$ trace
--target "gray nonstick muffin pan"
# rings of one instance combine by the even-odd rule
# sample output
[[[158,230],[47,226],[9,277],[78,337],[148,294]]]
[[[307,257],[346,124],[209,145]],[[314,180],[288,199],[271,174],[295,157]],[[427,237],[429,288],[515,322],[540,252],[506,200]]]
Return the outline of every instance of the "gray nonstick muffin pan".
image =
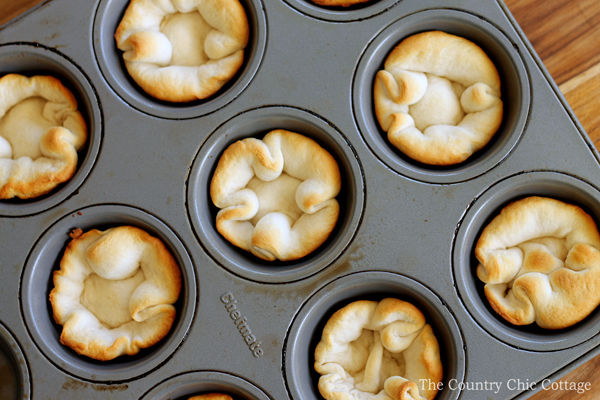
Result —
[[[313,354],[323,326],[334,311],[356,299],[380,299],[391,296],[411,301],[424,312],[440,343],[444,371],[443,388],[435,399],[523,399],[554,380],[600,352],[600,308],[574,327],[559,331],[508,325],[488,305],[475,274],[474,243],[485,224],[508,202],[531,195],[549,196],[581,206],[600,223],[600,179],[599,156],[505,6],[494,0],[382,0],[351,9],[322,8],[302,0],[243,0],[252,31],[241,72],[213,98],[182,105],[160,102],[146,96],[127,75],[112,36],[126,7],[127,0],[52,0],[0,29],[0,73],[53,74],[74,92],[91,132],[74,179],[40,199],[0,201],[0,397],[10,399],[185,399],[194,394],[223,390],[238,400],[319,400]],[[102,363],[78,355],[58,342],[61,328],[54,323],[48,299],[53,276],[73,229],[105,228],[125,224],[137,225],[166,242],[182,269],[183,286],[173,328],[162,342],[133,356]],[[465,37],[483,48],[500,71],[505,109],[503,124],[491,142],[467,161],[453,167],[431,167],[413,162],[390,146],[374,118],[372,92],[374,76],[393,47],[409,34],[436,29]],[[267,263],[233,247],[217,233],[208,188],[218,158],[227,146],[242,137],[259,137],[274,128],[290,129],[314,139],[337,159],[341,171],[340,218],[330,238],[317,251],[297,261]],[[256,340],[248,345],[234,320],[239,315]]]

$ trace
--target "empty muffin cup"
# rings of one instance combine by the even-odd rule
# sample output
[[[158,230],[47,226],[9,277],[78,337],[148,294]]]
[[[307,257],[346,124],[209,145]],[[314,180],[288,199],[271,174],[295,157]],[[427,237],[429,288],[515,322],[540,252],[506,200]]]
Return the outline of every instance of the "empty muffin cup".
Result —
[[[439,297],[417,281],[399,274],[384,272],[360,272],[339,278],[327,284],[316,292],[302,307],[294,319],[285,342],[284,353],[284,368],[287,387],[291,398],[305,400],[322,398],[317,387],[320,376],[314,369],[315,357],[315,349],[321,338],[325,324],[336,311],[357,300],[371,300],[380,301],[386,298],[395,298],[412,304],[424,314],[427,323],[431,326],[439,344],[441,361],[443,367],[442,390],[437,393],[436,399],[458,399],[461,390],[449,390],[448,383],[452,378],[462,382],[465,372],[466,357],[463,347],[463,339],[458,326],[451,312]],[[415,382],[420,390],[428,382]]]
[[[181,374],[170,378],[156,385],[142,396],[141,399],[164,400],[187,400],[193,396],[212,393],[220,393],[229,395],[234,400],[268,400],[271,398],[260,389],[249,382],[239,377],[222,372],[208,371],[195,371]]]
[[[29,399],[31,395],[31,387],[27,364],[22,352],[18,344],[12,334],[0,323],[0,398],[6,400]]]
[[[98,382],[119,382],[131,380],[158,367],[167,361],[178,348],[186,336],[192,321],[197,301],[197,287],[194,269],[187,251],[179,239],[166,225],[156,218],[140,210],[131,207],[112,205],[98,205],[77,210],[54,223],[40,238],[32,249],[23,273],[21,288],[21,305],[27,329],[41,352],[58,368],[65,372],[89,381]],[[75,229],[80,229],[84,232],[94,229],[102,230],[125,225],[137,227],[162,241],[173,256],[180,269],[181,275],[181,289],[178,300],[174,303],[176,315],[170,330],[163,339],[153,346],[141,350],[135,355],[130,356],[124,355],[109,361],[99,361],[78,354],[69,347],[61,344],[60,338],[63,327],[55,323],[49,299],[50,292],[54,288],[53,271],[59,270],[59,265],[66,247],[71,240],[69,234]]]
[[[451,183],[469,180],[486,172],[505,159],[518,142],[524,128],[529,110],[530,94],[530,86],[527,73],[521,58],[509,39],[492,25],[478,17],[464,12],[452,10],[428,10],[409,15],[393,23],[383,30],[367,47],[360,59],[353,83],[353,105],[355,118],[360,130],[368,145],[378,158],[389,167],[400,174],[420,181],[432,183]],[[414,160],[397,149],[389,140],[376,118],[374,106],[374,85],[377,72],[383,69],[384,62],[392,50],[404,39],[424,31],[442,31],[469,40],[481,48],[492,62],[498,71],[501,84],[501,99],[504,104],[503,118],[500,126],[487,145],[459,164],[444,166],[427,165]]]
[[[189,216],[201,244],[216,261],[231,272],[251,280],[273,283],[295,281],[311,275],[324,268],[340,256],[352,239],[360,222],[364,203],[364,185],[361,167],[352,148],[341,133],[321,118],[302,110],[286,107],[267,107],[248,111],[238,115],[225,123],[215,130],[201,147],[193,163],[189,177],[187,199]],[[336,198],[340,209],[336,225],[326,241],[310,254],[293,261],[266,261],[232,244],[220,234],[216,227],[216,217],[219,210],[213,203],[210,196],[211,181],[220,158],[224,151],[233,143],[248,137],[261,139],[269,132],[276,129],[282,129],[300,134],[312,139],[332,156],[338,164],[341,177],[341,190]]]
[[[248,20],[250,32],[249,40],[244,52],[244,61],[235,75],[216,93],[205,99],[181,103],[174,103],[160,100],[147,94],[130,76],[124,64],[122,51],[117,48],[114,35],[129,3],[129,0],[104,0],[99,2],[94,22],[93,39],[95,55],[101,71],[108,83],[119,96],[133,107],[145,113],[167,119],[182,119],[198,117],[211,113],[223,107],[235,99],[248,85],[258,70],[265,51],[267,32],[266,18],[261,0],[240,0]]]
[[[30,78],[36,76],[50,76],[59,80],[73,95],[77,103],[78,109],[87,126],[87,140],[81,150],[77,152],[77,164],[76,171],[72,178],[60,184],[48,193],[40,196],[28,199],[14,198],[0,201],[0,215],[9,216],[21,216],[35,214],[55,206],[70,196],[78,189],[92,169],[100,149],[103,125],[102,116],[100,110],[99,101],[89,80],[80,69],[56,50],[43,47],[37,44],[12,44],[0,46],[0,77],[9,74],[17,74]]]
[[[484,284],[478,277],[476,272],[479,262],[475,256],[475,248],[482,231],[500,212],[503,208],[514,201],[534,196],[553,199],[577,206],[590,215],[597,225],[600,220],[600,192],[589,184],[575,177],[555,172],[530,172],[511,176],[490,187],[472,203],[460,223],[453,248],[453,266],[454,278],[461,300],[475,320],[490,334],[497,339],[515,347],[536,351],[556,351],[580,344],[598,334],[597,325],[600,320],[600,310],[597,308],[581,321],[569,327],[561,329],[543,329],[535,323],[527,325],[514,325],[503,318],[492,308],[484,292]]]

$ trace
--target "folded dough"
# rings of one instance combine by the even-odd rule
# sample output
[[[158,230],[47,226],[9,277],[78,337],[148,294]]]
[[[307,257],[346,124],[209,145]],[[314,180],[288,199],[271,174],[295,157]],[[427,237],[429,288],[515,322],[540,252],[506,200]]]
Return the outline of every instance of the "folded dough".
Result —
[[[476,245],[475,254],[480,263],[477,268],[477,275],[485,284],[485,294],[494,310],[513,325],[526,325],[535,322],[542,328],[559,329],[571,326],[588,316],[600,304],[600,235],[593,219],[579,207],[549,198],[531,197],[510,203],[484,229]]]
[[[244,9],[238,0],[131,0],[116,31],[115,37],[118,48],[124,52],[123,56],[128,73],[140,87],[150,95],[158,99],[173,102],[186,102],[209,97],[215,93],[236,74],[243,62],[244,50],[249,40],[249,26]]]
[[[15,74],[8,74],[0,79],[0,199],[9,199],[15,197],[23,199],[35,198],[51,191],[58,185],[71,179],[76,171],[78,159],[77,151],[81,150],[87,139],[87,129],[85,121],[77,108],[77,103],[73,95],[58,79],[48,76],[35,76],[30,78]]]
[[[283,130],[270,131],[262,140],[249,138],[238,141],[225,150],[219,161],[211,182],[211,199],[220,210],[216,219],[217,230],[234,245],[250,252],[260,258],[271,261],[277,259],[285,261],[298,259],[317,249],[327,238],[335,226],[339,213],[339,206],[336,197],[341,187],[341,179],[338,166],[333,157],[313,140],[299,134]]]
[[[318,385],[321,395],[327,400],[431,400],[436,396],[438,384],[442,380],[443,373],[438,344],[430,325],[426,323],[424,315],[412,304],[393,298],[387,298],[379,302],[363,300],[354,302],[334,313],[325,326],[322,337],[315,350],[315,369],[321,376]]]
[[[61,343],[70,347],[78,353],[102,361],[110,360],[124,354],[132,355],[159,342],[169,331],[175,318],[176,311],[173,305],[179,296],[181,285],[181,275],[178,265],[162,241],[135,227],[123,226],[102,231],[91,230],[83,234],[78,229],[66,249],[60,264],[60,270],[54,272],[54,288],[49,295],[55,321],[62,326]]]
[[[194,396],[188,399],[189,400],[233,400],[232,397],[226,394],[214,393],[209,393],[211,394],[206,394]]]
[[[419,33],[406,38],[393,50],[385,61],[384,68],[377,73],[374,88],[375,112],[381,128],[386,132],[391,143],[409,157],[422,163],[433,165],[450,165],[462,162],[488,143],[501,125],[503,113],[503,104],[500,98],[500,78],[494,65],[481,48],[466,39],[438,31]]]

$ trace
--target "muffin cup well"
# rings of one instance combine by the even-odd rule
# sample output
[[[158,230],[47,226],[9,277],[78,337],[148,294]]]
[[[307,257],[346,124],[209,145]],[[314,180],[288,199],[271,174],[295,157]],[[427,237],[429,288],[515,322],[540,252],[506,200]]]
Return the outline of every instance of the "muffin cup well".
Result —
[[[0,398],[6,400],[29,399],[31,396],[31,384],[26,361],[18,344],[12,334],[0,323]]]
[[[181,344],[188,332],[194,315],[198,296],[194,269],[187,251],[176,235],[160,220],[138,209],[117,205],[97,205],[74,211],[59,220],[42,235],[33,248],[29,256],[23,272],[21,286],[21,307],[27,329],[41,352],[57,367],[63,371],[89,381],[100,382],[118,382],[131,380],[158,367],[168,360]],[[85,232],[91,229],[103,230],[121,225],[133,225],[162,240],[173,255],[181,270],[182,286],[179,298],[175,304],[177,314],[174,323],[166,337],[154,346],[141,350],[137,355],[131,356],[124,355],[110,361],[103,362],[79,355],[70,348],[59,343],[62,326],[55,323],[48,293],[54,288],[53,271],[58,270],[61,258],[67,245],[71,240],[69,234],[74,228],[80,228]]]
[[[509,177],[489,188],[480,196],[476,198],[460,222],[453,248],[453,268],[454,278],[461,300],[475,320],[490,334],[500,341],[519,348],[536,351],[555,351],[575,346],[597,335],[600,321],[600,307],[582,321],[568,328],[557,330],[549,330],[541,328],[535,324],[524,326],[512,325],[495,312],[490,305],[484,293],[484,283],[476,276],[477,260],[473,252],[480,234],[493,218],[499,214],[503,207],[514,201],[531,196],[548,197],[579,206],[595,220],[597,225],[600,220],[600,192],[589,184],[572,176],[553,172],[528,172]]]
[[[10,73],[20,74],[29,77],[39,75],[49,75],[59,79],[74,95],[78,104],[78,108],[87,124],[88,132],[88,139],[84,148],[78,154],[79,158],[76,174],[68,181],[61,184],[48,194],[35,198],[24,200],[16,198],[7,200],[0,200],[0,216],[23,216],[39,213],[55,206],[69,197],[79,188],[90,172],[96,160],[100,148],[103,130],[103,122],[99,100],[96,96],[95,91],[87,77],[78,67],[56,50],[43,47],[37,44],[19,44],[0,45],[0,77]]]
[[[371,0],[367,2],[347,7],[328,7],[317,4],[310,0],[283,0],[289,5],[299,11],[307,15],[318,19],[336,22],[349,22],[367,19],[378,15],[389,10],[389,9],[401,1],[399,0]]]
[[[469,180],[486,172],[506,158],[518,141],[524,129],[529,111],[530,97],[530,85],[525,67],[517,51],[510,40],[500,31],[481,18],[465,12],[453,10],[429,10],[416,13],[398,20],[387,27],[368,45],[359,62],[353,84],[353,106],[355,118],[362,135],[371,149],[382,162],[398,173],[420,181],[434,183],[451,183]],[[373,88],[377,72],[382,69],[387,56],[402,40],[417,33],[438,30],[468,39],[482,48],[497,68],[501,81],[502,100],[504,104],[504,114],[501,126],[487,145],[460,164],[442,167],[422,164],[408,157],[390,143],[385,132],[381,129],[375,115],[373,95]]]
[[[427,323],[431,325],[439,344],[444,374],[442,380],[444,389],[437,393],[436,400],[457,399],[462,391],[449,389],[448,383],[452,378],[462,383],[465,373],[466,357],[463,345],[463,339],[458,326],[451,312],[439,297],[417,281],[399,274],[373,271],[356,273],[339,278],[327,284],[314,294],[302,307],[293,321],[287,337],[284,349],[284,368],[287,386],[291,398],[298,400],[322,399],[318,389],[319,374],[314,370],[314,353],[325,325],[333,313],[352,302],[359,300],[381,300],[388,297],[397,298],[413,304],[425,315]]]
[[[268,396],[257,387],[241,378],[226,373],[210,371],[198,371],[185,373],[170,378],[158,384],[141,397],[142,400],[186,400],[195,395],[210,393],[220,393],[229,394],[235,400],[271,400]]]
[[[244,52],[244,62],[235,76],[216,93],[208,98],[191,102],[173,103],[159,100],[149,95],[135,83],[128,73],[122,58],[123,52],[117,48],[114,36],[117,28],[129,3],[129,0],[102,0],[99,4],[94,22],[93,33],[94,52],[102,74],[114,91],[125,101],[135,108],[145,113],[167,119],[186,119],[202,116],[213,112],[225,106],[236,98],[249,84],[258,70],[264,55],[266,45],[267,29],[266,18],[261,0],[240,0],[247,16],[250,29],[249,41]]]
[[[295,281],[309,276],[321,270],[338,258],[352,240],[360,222],[364,205],[364,183],[361,166],[351,146],[342,135],[328,123],[315,115],[298,109],[286,107],[266,107],[250,110],[238,115],[223,124],[212,133],[203,145],[196,156],[192,166],[188,182],[187,204],[190,219],[201,244],[218,263],[230,271],[247,279],[263,282],[272,283]],[[248,137],[263,138],[265,134],[274,129],[286,129],[306,136],[314,140],[334,157],[338,164],[342,180],[342,188],[340,194],[336,197],[340,205],[340,214],[335,228],[327,240],[312,253],[298,260],[286,262],[278,261],[271,262],[262,260],[230,243],[216,230],[216,215],[219,210],[210,200],[210,183],[217,164],[224,150],[234,142]]]

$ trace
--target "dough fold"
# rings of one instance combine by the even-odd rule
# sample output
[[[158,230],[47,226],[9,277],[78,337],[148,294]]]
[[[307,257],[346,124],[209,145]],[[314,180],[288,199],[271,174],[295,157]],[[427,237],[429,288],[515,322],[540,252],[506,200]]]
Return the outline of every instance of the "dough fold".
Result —
[[[315,369],[321,376],[318,385],[321,395],[327,400],[431,400],[436,396],[438,383],[442,381],[443,371],[440,359],[439,345],[430,325],[426,324],[425,317],[414,305],[398,299],[386,298],[379,302],[363,300],[354,302],[335,312],[325,326],[322,337],[315,350]]]
[[[245,48],[249,39],[249,27],[245,11],[238,0],[131,0],[115,33],[117,47],[124,52],[123,57],[128,72],[135,82],[148,94],[160,100],[175,102],[186,102],[206,98],[214,94],[237,73],[243,62]]]
[[[49,296],[55,321],[64,327],[59,341],[82,355],[102,361],[111,360],[124,354],[131,355],[137,354],[140,350],[154,345],[167,335],[175,319],[176,310],[173,304],[177,301],[181,288],[181,272],[175,260],[162,241],[135,227],[123,226],[101,231],[94,229],[82,234],[78,229],[66,249],[58,270],[53,275],[54,287]]]
[[[341,178],[338,166],[333,157],[313,140],[293,132],[282,130],[270,131],[262,140],[247,138],[234,143],[226,149],[220,159],[212,179],[210,190],[212,201],[220,210],[216,218],[217,230],[234,245],[248,251],[262,259],[270,261],[277,259],[284,261],[299,259],[317,249],[327,238],[335,227],[339,213],[339,204],[335,198],[341,189]]]
[[[535,322],[544,329],[562,329],[573,325],[587,317],[600,304],[600,235],[594,220],[579,207],[549,198],[530,197],[510,203],[484,229],[476,245],[475,254],[478,260],[477,275],[485,284],[485,295],[496,312],[513,325],[526,325]]]
[[[58,79],[48,76],[35,76],[31,78],[15,74],[8,74],[0,79],[0,199],[8,199],[16,197],[23,199],[35,198],[48,193],[59,185],[71,179],[77,171],[78,153],[86,143],[88,134],[86,123],[77,108],[77,103],[74,96]]]

